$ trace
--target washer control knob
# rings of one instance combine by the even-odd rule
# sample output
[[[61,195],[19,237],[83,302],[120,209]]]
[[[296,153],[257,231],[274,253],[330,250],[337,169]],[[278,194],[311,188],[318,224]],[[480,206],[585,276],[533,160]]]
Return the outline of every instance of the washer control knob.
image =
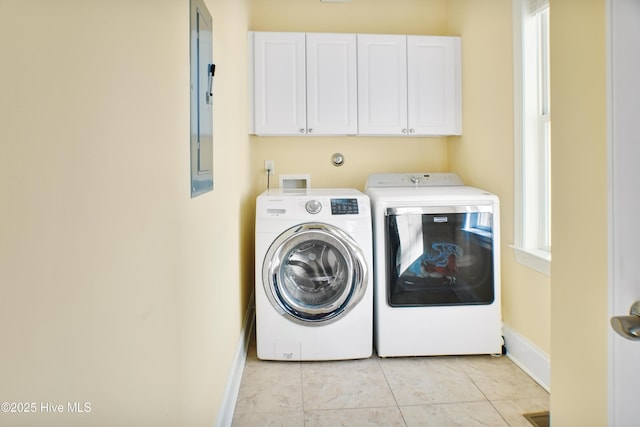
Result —
[[[310,200],[306,202],[305,207],[308,213],[313,214],[318,214],[322,209],[322,205],[319,201],[315,200]]]

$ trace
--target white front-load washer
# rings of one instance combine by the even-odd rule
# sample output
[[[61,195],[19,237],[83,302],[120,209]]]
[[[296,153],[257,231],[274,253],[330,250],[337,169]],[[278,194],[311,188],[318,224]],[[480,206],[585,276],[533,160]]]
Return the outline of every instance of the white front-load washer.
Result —
[[[364,194],[354,189],[311,189],[299,191],[287,191],[276,189],[267,191],[257,198],[256,213],[255,292],[257,357],[264,360],[333,360],[367,358],[371,356],[373,347],[372,231],[370,199]]]
[[[484,190],[464,185],[461,179],[454,173],[401,173],[397,174],[374,174],[369,177],[365,192],[371,198],[374,229],[374,340],[377,353],[380,357],[478,354],[501,354],[503,345],[500,290],[500,213],[498,197]]]

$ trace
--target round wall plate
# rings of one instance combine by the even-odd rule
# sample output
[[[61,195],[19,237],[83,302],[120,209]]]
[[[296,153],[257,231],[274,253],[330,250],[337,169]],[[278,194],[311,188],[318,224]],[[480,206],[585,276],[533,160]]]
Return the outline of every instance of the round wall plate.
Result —
[[[340,153],[334,153],[331,158],[331,161],[334,166],[338,167],[343,165],[345,160],[344,155]]]

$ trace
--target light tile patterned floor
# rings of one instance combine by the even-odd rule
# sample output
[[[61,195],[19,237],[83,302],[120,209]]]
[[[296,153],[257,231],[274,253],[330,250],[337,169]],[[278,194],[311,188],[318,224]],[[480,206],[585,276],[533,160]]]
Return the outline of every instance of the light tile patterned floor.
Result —
[[[319,362],[284,362],[262,361],[256,358],[255,340],[251,342],[232,424],[235,427],[256,427],[265,426],[284,427],[359,426],[411,427],[493,426],[532,427],[522,414],[549,410],[549,394],[506,357],[478,356],[387,358],[374,357],[362,360]]]

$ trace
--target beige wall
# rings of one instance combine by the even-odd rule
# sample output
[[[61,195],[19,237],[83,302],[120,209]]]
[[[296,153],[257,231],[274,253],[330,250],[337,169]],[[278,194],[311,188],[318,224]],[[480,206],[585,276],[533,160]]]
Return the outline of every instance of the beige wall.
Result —
[[[607,348],[608,344],[607,293],[607,188],[605,0],[551,0],[551,70],[552,152],[553,254],[551,292],[552,350],[552,380],[553,388],[551,408],[554,426],[607,426]]]
[[[34,418],[11,417],[12,425],[27,425],[37,419],[49,425],[85,425],[89,422],[124,425],[212,425],[221,402],[252,286],[253,198],[267,186],[262,170],[265,158],[276,161],[276,176],[281,173],[311,173],[313,186],[352,186],[361,189],[370,172],[421,170],[455,170],[469,183],[496,192],[502,201],[504,321],[553,357],[553,412],[558,425],[573,425],[586,406],[595,411],[581,425],[606,425],[606,262],[606,228],[604,70],[604,0],[575,1],[553,0],[552,27],[554,139],[554,255],[552,287],[547,279],[516,264],[505,245],[512,242],[513,184],[510,0],[406,0],[399,2],[354,0],[349,4],[322,4],[315,0],[206,0],[214,19],[214,55],[217,64],[215,118],[215,191],[193,200],[189,198],[188,104],[188,10],[183,0],[94,2],[67,0],[57,2],[6,0],[0,3],[0,49],[3,67],[0,82],[0,237],[0,321],[6,327],[0,355],[0,394],[7,400],[63,403],[91,401],[92,413],[78,416],[37,414]],[[246,30],[259,30],[450,34],[463,36],[464,135],[459,138],[279,138],[247,137]],[[339,169],[329,165],[330,154],[340,151],[346,155],[346,164]],[[578,218],[574,214],[588,199],[595,208]],[[603,224],[586,238],[582,231]]]
[[[189,227],[188,244],[200,249],[197,253],[183,246],[183,261],[190,271],[179,285],[192,284],[184,289],[181,305],[184,323],[181,333],[183,387],[181,394],[183,411],[179,425],[210,426],[215,418],[224,394],[253,286],[253,214],[254,200],[249,193],[249,140],[245,130],[247,125],[248,91],[247,37],[250,0],[205,0],[213,19],[213,43],[216,72],[214,92],[214,191],[208,196],[202,196],[203,208],[193,207],[193,216],[185,218]],[[205,227],[204,234],[196,226]]]
[[[368,174],[376,172],[441,171],[447,169],[447,138],[307,137],[255,137],[251,137],[251,156],[252,192],[257,195],[266,189],[267,183],[264,173],[264,160],[275,160],[275,186],[278,186],[278,174],[310,174],[312,187],[352,187],[363,190]],[[321,3],[316,0],[252,0],[251,29],[257,31],[343,32],[351,33],[446,34],[446,0],[407,0],[391,3],[384,0],[357,0],[344,4]],[[344,154],[346,160],[344,166],[336,167],[330,163],[331,155],[337,152]]]
[[[89,1],[0,1],[0,118],[0,323],[4,326],[0,357],[0,393],[3,401],[37,402],[39,414],[2,415],[2,425],[28,425],[211,426],[215,422],[239,336],[248,299],[250,267],[242,262],[251,253],[248,169],[249,141],[246,132],[246,37],[249,1],[208,0],[215,26],[215,55],[220,67],[216,78],[215,191],[195,199],[189,199],[189,8],[186,0]],[[59,404],[91,402],[90,414],[49,414],[40,412],[40,401]]]
[[[460,0],[450,2],[450,27],[461,34],[463,41],[463,136],[449,139],[448,154],[450,169],[458,173],[466,183],[486,189],[497,194],[501,202],[502,262],[502,303],[504,324],[514,330],[541,350],[550,356],[550,297],[549,278],[517,263],[512,249],[508,246],[514,242],[514,146],[512,9],[510,0],[493,0],[487,1]]]
[[[322,3],[318,0],[251,0],[251,29],[255,31],[343,32],[351,33],[418,34],[446,34],[446,11],[449,0],[405,0],[390,2],[386,0],[353,0],[348,3]]]
[[[444,138],[382,138],[360,137],[327,138],[313,137],[252,137],[251,168],[253,191],[256,195],[265,190],[267,183],[263,170],[264,160],[275,160],[276,175],[271,184],[277,186],[277,174],[310,173],[313,187],[350,186],[362,189],[368,175],[375,172],[438,171],[450,170],[459,173],[466,183],[488,189],[500,196],[502,217],[503,303],[505,324],[515,330],[543,351],[550,355],[550,295],[549,278],[516,263],[512,249],[507,246],[513,242],[514,189],[512,35],[511,0],[402,1],[398,2],[354,0],[347,4],[324,4],[314,0],[253,0],[251,29],[266,31],[323,31],[461,35],[463,56],[463,136]],[[337,168],[329,164],[333,152],[342,152],[346,158],[345,166]],[[286,9],[288,14],[278,13]]]

